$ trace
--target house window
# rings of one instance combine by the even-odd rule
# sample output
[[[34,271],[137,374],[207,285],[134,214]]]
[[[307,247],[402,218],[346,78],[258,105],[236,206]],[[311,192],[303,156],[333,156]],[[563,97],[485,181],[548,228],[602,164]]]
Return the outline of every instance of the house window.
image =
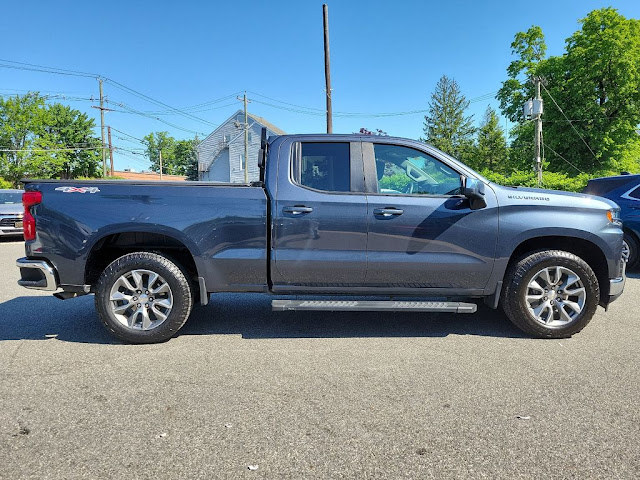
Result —
[[[240,154],[240,169],[243,170],[245,169],[245,159],[244,154]]]
[[[229,134],[225,134],[223,137],[223,141],[227,143],[231,141],[231,135]]]
[[[252,140],[252,136],[251,132],[248,132],[248,142],[251,142]]]

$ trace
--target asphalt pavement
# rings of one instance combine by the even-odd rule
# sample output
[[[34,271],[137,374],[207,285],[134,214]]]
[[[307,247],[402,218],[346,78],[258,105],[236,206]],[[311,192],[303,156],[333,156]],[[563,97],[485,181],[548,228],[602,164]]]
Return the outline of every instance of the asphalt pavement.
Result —
[[[640,314],[640,275],[629,278],[624,295],[605,312],[602,308],[583,332],[564,340],[538,340],[524,337],[501,313],[482,307],[473,315],[383,313],[272,312],[268,295],[212,294],[210,306],[196,308],[179,336],[162,345],[130,346],[112,339],[96,320],[92,295],[62,302],[45,293],[18,288],[14,260],[24,254],[22,243],[0,240],[0,479],[144,478],[265,479],[346,478],[640,478]]]

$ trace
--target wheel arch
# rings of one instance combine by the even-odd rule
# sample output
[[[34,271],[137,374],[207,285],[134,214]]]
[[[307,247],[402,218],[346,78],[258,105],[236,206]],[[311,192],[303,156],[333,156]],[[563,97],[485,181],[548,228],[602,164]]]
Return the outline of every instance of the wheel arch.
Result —
[[[547,250],[562,250],[576,255],[584,260],[591,268],[594,272],[598,280],[601,302],[609,296],[609,273],[607,260],[605,254],[599,246],[592,242],[586,239],[577,237],[552,235],[554,236],[549,236],[535,237],[527,239],[518,244],[513,251],[510,257],[504,274],[505,276],[513,263],[518,261],[526,255],[536,251]],[[507,282],[504,276],[503,281]]]
[[[124,254],[141,251],[149,251],[163,254],[181,265],[186,272],[189,279],[197,285],[198,279],[201,275],[197,262],[197,251],[193,251],[195,247],[178,232],[150,230],[142,228],[125,228],[107,232],[95,239],[88,251],[84,274],[85,284],[94,287],[102,271],[114,260]]]

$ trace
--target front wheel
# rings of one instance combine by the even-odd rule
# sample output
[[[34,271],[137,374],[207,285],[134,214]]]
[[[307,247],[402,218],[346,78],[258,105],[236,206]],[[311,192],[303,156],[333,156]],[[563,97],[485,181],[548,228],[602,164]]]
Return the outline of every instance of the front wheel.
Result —
[[[599,285],[595,274],[589,265],[579,257],[569,252],[554,250],[533,252],[512,265],[506,276],[501,301],[504,312],[515,325],[528,334],[542,338],[566,338],[582,330],[592,318],[599,302]]]
[[[168,340],[184,325],[190,313],[192,305],[192,292],[186,276],[178,265],[162,255],[148,252],[138,252],[125,255],[112,262],[101,275],[97,284],[95,296],[96,309],[103,324],[111,334],[123,340],[133,343],[154,343]]]

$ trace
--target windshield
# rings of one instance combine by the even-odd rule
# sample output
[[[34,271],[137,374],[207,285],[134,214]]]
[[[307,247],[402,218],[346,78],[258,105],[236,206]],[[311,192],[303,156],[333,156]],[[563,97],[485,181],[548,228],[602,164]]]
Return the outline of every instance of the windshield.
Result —
[[[0,204],[22,204],[22,194],[19,192],[0,192]]]

